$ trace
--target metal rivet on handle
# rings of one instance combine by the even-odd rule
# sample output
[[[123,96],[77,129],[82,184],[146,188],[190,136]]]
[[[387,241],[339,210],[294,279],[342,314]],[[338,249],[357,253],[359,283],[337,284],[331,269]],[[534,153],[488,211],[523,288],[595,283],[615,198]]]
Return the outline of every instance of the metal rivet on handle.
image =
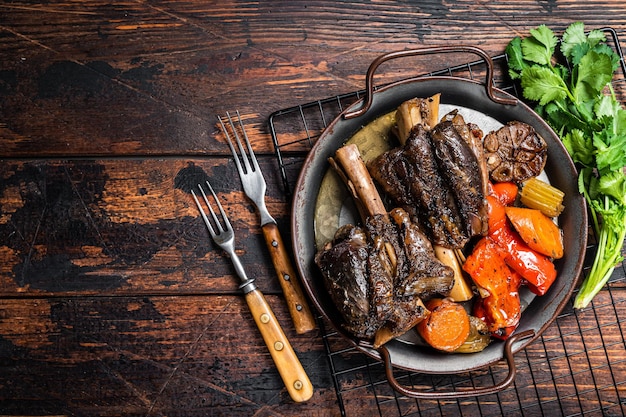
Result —
[[[300,380],[296,380],[293,385],[296,390],[301,390],[303,388],[303,384]]]
[[[274,344],[274,346],[275,350],[279,351],[283,350],[284,346],[284,344],[280,341],[276,341]]]
[[[270,318],[268,314],[267,313],[263,313],[260,317],[260,319],[261,323],[265,324],[269,322],[270,320]]]

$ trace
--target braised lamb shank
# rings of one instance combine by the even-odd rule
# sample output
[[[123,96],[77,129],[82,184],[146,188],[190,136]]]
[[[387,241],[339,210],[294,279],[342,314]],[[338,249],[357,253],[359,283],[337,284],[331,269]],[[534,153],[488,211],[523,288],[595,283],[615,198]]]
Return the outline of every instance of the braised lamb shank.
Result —
[[[455,113],[447,116],[429,132],[421,125],[416,125],[409,132],[404,145],[384,153],[369,163],[368,168],[371,175],[392,200],[394,205],[404,208],[415,220],[419,221],[433,244],[456,249],[463,248],[472,236],[485,234],[487,223],[487,208],[485,200],[487,183],[481,163],[482,159],[477,157],[475,143],[481,140],[482,133],[478,128],[466,125],[461,116]]]
[[[394,335],[403,334],[424,318],[427,312],[421,300],[435,294],[447,294],[453,283],[453,271],[434,258],[432,245],[416,225],[411,223],[407,214],[401,209],[393,209],[388,216],[384,214],[368,217],[363,228],[351,225],[344,226],[338,230],[333,241],[317,254],[316,261],[325,279],[325,283],[333,301],[346,321],[346,329],[359,338],[372,339],[380,329],[386,326],[386,333]],[[392,247],[390,255],[387,245]]]
[[[407,331],[429,314],[421,300],[436,294],[447,295],[454,283],[454,272],[435,257],[432,245],[418,225],[412,222],[407,212],[399,208],[387,212],[355,145],[348,145],[338,150],[331,162],[351,191],[363,217],[363,226],[345,225],[337,231],[333,240],[318,251],[315,261],[323,275],[324,281],[332,300],[344,319],[346,330],[361,339],[374,339],[374,346],[378,347],[390,339]]]

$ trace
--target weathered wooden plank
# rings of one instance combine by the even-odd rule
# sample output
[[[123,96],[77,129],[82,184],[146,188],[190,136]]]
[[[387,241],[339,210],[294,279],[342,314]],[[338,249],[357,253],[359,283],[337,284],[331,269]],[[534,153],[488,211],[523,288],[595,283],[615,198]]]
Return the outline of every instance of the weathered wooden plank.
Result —
[[[363,88],[364,72],[375,57],[385,52],[421,46],[467,44],[484,47],[490,55],[500,54],[511,37],[545,21],[544,14],[567,13],[568,19],[583,18],[592,28],[606,25],[605,14],[621,10],[619,2],[594,15],[586,4],[576,2],[554,5],[533,1],[520,2],[492,2],[478,6],[473,2],[456,2],[448,7],[438,2],[422,2],[414,5],[361,2],[353,2],[351,14],[336,14],[345,7],[322,2],[277,7],[271,3],[250,11],[231,5],[169,3],[147,8],[134,3],[61,5],[53,8],[47,5],[22,7],[15,4],[3,7],[11,13],[11,19],[4,27],[0,55],[4,62],[3,136],[16,139],[0,151],[5,155],[18,156],[42,155],[179,154],[226,151],[215,139],[214,116],[236,108],[249,115],[258,115],[257,126],[261,127],[269,114],[275,110]],[[380,70],[380,83],[465,62],[472,56],[443,56],[402,60]],[[31,21],[34,12],[41,13],[47,25],[34,25]],[[563,29],[568,22],[555,16],[551,22],[556,29]],[[472,16],[472,31],[467,30],[468,16]],[[518,19],[521,9],[530,19]]]
[[[316,388],[315,400],[308,405],[294,405],[290,400],[271,358],[242,297],[234,296],[204,296],[169,297],[95,297],[13,300],[0,300],[0,348],[3,353],[0,363],[0,409],[3,414],[43,412],[76,415],[95,413],[99,415],[172,415],[184,409],[186,415],[205,415],[214,409],[224,413],[233,409],[249,415],[267,406],[275,407],[275,412],[290,415],[297,410],[315,415],[317,407],[333,408],[336,400],[334,391],[330,386],[324,351],[317,330],[304,336],[298,335],[288,321],[281,323],[294,348]],[[289,317],[279,297],[269,296],[268,301],[279,317]]]
[[[212,158],[203,160],[161,159],[76,160],[72,161],[14,161],[1,165],[0,203],[3,207],[0,225],[1,293],[6,296],[25,295],[40,293],[51,295],[69,294],[206,293],[235,292],[238,283],[229,259],[210,240],[207,230],[189,193],[189,189],[209,178],[235,227],[238,252],[252,275],[259,278],[259,287],[270,292],[280,292],[260,229],[258,215],[244,194],[232,159]],[[279,177],[273,158],[262,158],[261,163],[268,185],[267,203],[289,243],[289,202],[279,190]]]

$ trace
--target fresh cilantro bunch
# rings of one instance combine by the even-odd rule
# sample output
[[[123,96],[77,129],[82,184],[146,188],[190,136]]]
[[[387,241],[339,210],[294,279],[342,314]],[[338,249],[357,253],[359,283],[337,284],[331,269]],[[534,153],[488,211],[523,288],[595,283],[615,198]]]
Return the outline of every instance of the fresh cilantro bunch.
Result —
[[[582,21],[570,25],[559,40],[549,27],[542,25],[530,31],[530,36],[523,39],[519,37],[512,39],[506,49],[510,76],[520,81],[524,97],[537,103],[536,111],[548,122],[559,135],[572,158],[579,167],[579,190],[584,196],[589,206],[598,242],[598,248],[591,270],[583,282],[574,302],[574,308],[584,308],[608,281],[616,265],[623,260],[622,249],[626,232],[626,175],[623,170],[626,165],[626,111],[616,99],[611,84],[614,73],[620,65],[620,57],[607,45],[604,33],[599,30],[592,30],[586,33]]]

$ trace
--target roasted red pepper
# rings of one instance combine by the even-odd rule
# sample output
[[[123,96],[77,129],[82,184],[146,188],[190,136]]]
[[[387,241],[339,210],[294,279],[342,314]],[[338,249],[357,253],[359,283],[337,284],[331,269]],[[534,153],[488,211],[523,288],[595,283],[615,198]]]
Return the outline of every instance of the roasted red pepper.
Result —
[[[502,182],[493,184],[489,183],[489,193],[495,195],[498,199],[503,205],[508,206],[513,205],[517,197],[519,190],[517,184],[510,182]]]
[[[488,236],[500,246],[505,252],[505,261],[510,267],[521,275],[527,283],[531,291],[538,295],[542,295],[546,293],[556,278],[557,273],[553,263],[549,258],[531,249],[512,228],[508,223],[504,207],[497,197],[493,195],[487,196],[489,212],[489,221]]]
[[[490,186],[490,194],[487,198],[489,212],[487,236],[481,239],[467,258],[462,268],[468,273],[479,288],[482,297],[474,303],[472,314],[485,322],[494,337],[506,340],[518,325],[521,314],[519,288],[524,282],[536,295],[544,295],[556,278],[556,269],[549,258],[531,249],[510,225],[505,212],[505,205],[514,202],[516,194],[515,190],[508,185],[500,187]]]
[[[475,302],[473,315],[484,320],[493,335],[506,335],[511,333],[510,328],[514,329],[518,324],[521,313],[520,299],[518,290],[521,283],[521,276],[507,265],[504,259],[505,255],[499,245],[488,236],[479,241],[473,251],[467,258],[463,268],[471,277],[476,285],[480,287],[481,298]]]
[[[482,299],[476,302],[473,307],[472,315],[482,320],[487,324],[488,318],[487,313]],[[513,332],[517,327],[517,325],[513,326],[503,327],[491,332],[491,336],[502,340],[506,340]]]

